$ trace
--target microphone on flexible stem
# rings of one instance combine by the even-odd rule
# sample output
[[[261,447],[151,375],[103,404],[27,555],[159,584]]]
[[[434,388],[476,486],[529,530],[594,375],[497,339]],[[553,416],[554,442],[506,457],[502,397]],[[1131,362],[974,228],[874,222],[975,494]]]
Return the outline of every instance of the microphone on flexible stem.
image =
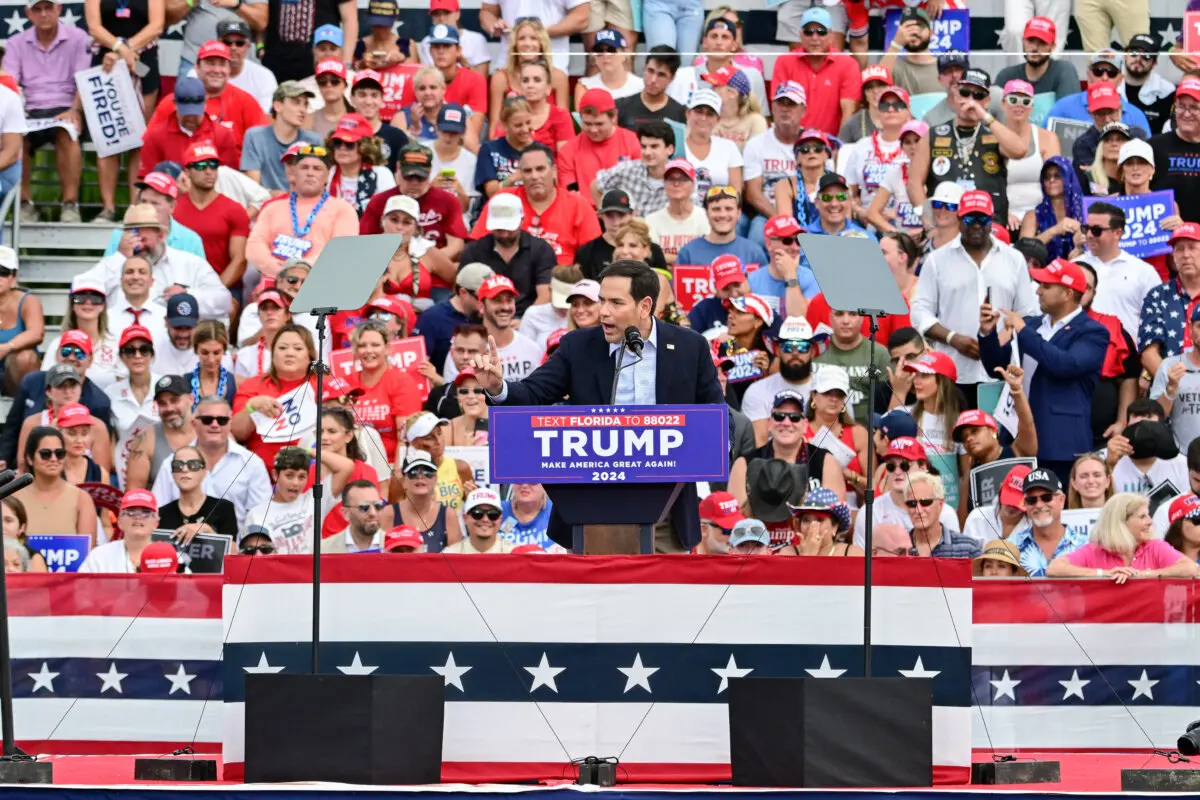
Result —
[[[33,483],[35,477],[30,473],[25,473],[18,476],[4,485],[0,487],[0,500],[4,499],[18,491]]]
[[[631,325],[626,328],[624,332],[624,346],[636,356],[641,357],[645,342],[636,326]]]

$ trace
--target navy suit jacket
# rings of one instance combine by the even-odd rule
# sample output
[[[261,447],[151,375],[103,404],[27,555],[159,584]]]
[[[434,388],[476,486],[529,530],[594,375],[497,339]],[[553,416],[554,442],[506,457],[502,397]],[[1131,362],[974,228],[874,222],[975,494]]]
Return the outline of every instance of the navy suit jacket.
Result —
[[[26,418],[45,409],[46,405],[46,371],[38,371],[26,375],[21,381],[0,435],[0,456],[12,469],[17,462],[17,448],[21,426]],[[85,377],[82,384],[80,402],[90,409],[93,416],[102,422],[112,431],[111,402],[105,393]]]
[[[1109,335],[1106,328],[1083,311],[1046,341],[1036,331],[1043,321],[1041,316],[1025,317],[1025,326],[1016,337],[1021,357],[1028,356],[1038,363],[1030,384],[1029,399],[1038,435],[1038,458],[1050,461],[1072,461],[1079,455],[1092,449],[1091,407],[1094,389],[1098,381],[1109,343]],[[979,338],[980,359],[990,372],[996,367],[1009,365],[1011,358],[1012,342],[1000,347],[996,330]]]
[[[520,382],[508,382],[505,405],[550,405],[564,401],[573,405],[610,405],[615,364],[601,326],[572,331],[563,337],[557,350],[544,364]],[[719,383],[707,340],[696,332],[667,323],[657,322],[656,402],[660,404],[725,404],[725,399]],[[680,544],[689,549],[699,542],[700,536],[697,495],[694,484],[687,483],[669,512]],[[552,524],[550,534],[559,543],[571,548],[570,529],[565,527],[565,542],[563,528]]]

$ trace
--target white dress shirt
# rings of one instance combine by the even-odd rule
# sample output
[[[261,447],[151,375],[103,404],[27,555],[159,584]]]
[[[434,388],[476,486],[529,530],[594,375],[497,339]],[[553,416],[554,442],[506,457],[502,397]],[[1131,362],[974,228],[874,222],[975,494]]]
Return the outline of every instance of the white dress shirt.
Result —
[[[154,399],[154,388],[161,376],[151,371],[149,389],[144,400],[139,402],[128,382],[128,376],[119,379],[110,386],[106,392],[110,400],[113,427],[119,439],[133,427],[139,417],[154,421],[159,421],[159,414]]]
[[[150,299],[165,306],[166,300],[162,293],[169,287],[176,284],[186,287],[188,292],[196,297],[200,315],[205,318],[224,318],[232,311],[232,298],[228,290],[221,282],[217,273],[203,258],[166,246],[163,255],[152,267],[153,284],[150,291]],[[104,282],[110,306],[117,305],[125,299],[120,289],[121,273],[126,256],[118,252],[103,258],[78,278]]]
[[[1038,335],[1045,341],[1049,342],[1054,335],[1083,312],[1082,307],[1077,307],[1074,311],[1064,317],[1057,322],[1053,322],[1048,314],[1044,314],[1037,330]],[[1027,397],[1029,397],[1033,376],[1038,367],[1038,361],[1022,351],[1022,369],[1024,373],[1023,384],[1023,389]]]
[[[122,292],[118,290],[115,296],[110,296],[110,302],[108,306],[109,324],[118,340],[122,332],[128,327],[138,324],[148,329],[152,335],[155,344],[159,338],[166,336],[166,307],[151,300],[137,310],[127,302]]]
[[[1093,266],[1097,275],[1097,286],[1092,308],[1099,313],[1109,314],[1119,318],[1124,329],[1137,341],[1141,313],[1144,300],[1149,291],[1163,282],[1155,269],[1146,262],[1121,250],[1113,261],[1104,262],[1090,252],[1081,256],[1079,260]]]
[[[646,339],[640,360],[630,352],[625,352],[614,401],[617,405],[652,405],[656,404],[657,326],[657,322],[653,319],[651,331]],[[615,370],[617,354],[624,344],[609,343],[610,356],[614,359]]]
[[[1024,257],[1013,248],[992,238],[992,249],[978,264],[962,245],[961,236],[956,238],[926,257],[911,305],[910,318],[913,326],[924,335],[935,324],[939,323],[952,332],[977,339],[979,327],[979,310],[990,292],[991,307],[1015,311],[1023,317],[1039,314],[1039,306],[1033,291]],[[992,380],[979,360],[969,358],[948,345],[930,342],[931,346],[950,355],[958,370],[958,384],[973,384]]]
[[[231,501],[235,507],[239,531],[244,529],[246,515],[250,509],[265,503],[271,497],[272,491],[270,477],[262,460],[230,438],[226,454],[207,474],[202,484],[202,488],[208,496]],[[159,469],[152,490],[160,506],[179,498],[179,490],[169,469]]]

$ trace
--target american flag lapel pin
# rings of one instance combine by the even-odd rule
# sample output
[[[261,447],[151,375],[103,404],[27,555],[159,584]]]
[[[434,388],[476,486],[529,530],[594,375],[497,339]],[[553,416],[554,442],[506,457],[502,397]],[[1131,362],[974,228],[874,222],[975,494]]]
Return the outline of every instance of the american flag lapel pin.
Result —
[[[669,350],[674,350],[676,346],[672,343],[667,343],[666,345],[666,349]]]

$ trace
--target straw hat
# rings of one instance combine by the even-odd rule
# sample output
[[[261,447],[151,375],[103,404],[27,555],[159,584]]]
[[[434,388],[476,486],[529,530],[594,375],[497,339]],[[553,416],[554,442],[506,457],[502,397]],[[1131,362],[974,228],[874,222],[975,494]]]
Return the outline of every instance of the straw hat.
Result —
[[[162,228],[155,206],[148,204],[137,204],[129,207],[124,215],[123,224],[125,228]]]
[[[1028,577],[1028,573],[1019,563],[1019,550],[1015,544],[1007,540],[993,540],[985,545],[981,555],[973,560],[973,575],[982,576],[983,562],[987,560],[993,560],[1012,565],[1016,568],[1016,576]]]

